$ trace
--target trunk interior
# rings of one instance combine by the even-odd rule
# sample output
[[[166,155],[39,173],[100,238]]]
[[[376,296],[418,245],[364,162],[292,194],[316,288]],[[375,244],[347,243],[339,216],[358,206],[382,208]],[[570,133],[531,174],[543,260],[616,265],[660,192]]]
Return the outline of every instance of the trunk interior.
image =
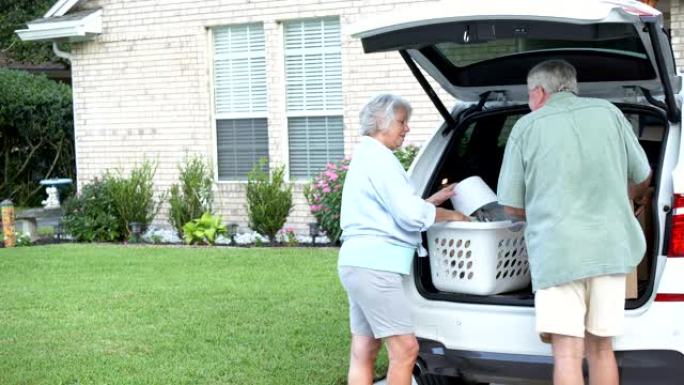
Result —
[[[493,191],[497,191],[497,182],[507,140],[513,126],[518,119],[530,111],[527,106],[515,106],[487,110],[480,112],[472,112],[466,117],[457,117],[460,122],[456,127],[430,181],[426,196],[430,195],[439,189],[445,179],[450,183],[475,175],[480,176]],[[647,154],[654,176],[658,175],[661,165],[668,123],[663,111],[652,107],[634,104],[616,104],[632,124],[642,146]],[[534,297],[530,285],[521,290],[493,295],[478,295],[444,292],[435,288],[432,279],[429,258],[416,258],[414,267],[416,284],[420,293],[428,299],[446,301],[519,306],[533,306]],[[639,218],[645,233],[647,244],[646,256],[637,269],[637,291],[626,303],[626,308],[637,308],[645,302],[652,289],[654,271],[652,262],[656,260],[654,253],[658,249],[657,228],[656,214],[650,209],[650,203]],[[657,188],[658,180],[654,177],[651,182],[652,189]],[[431,246],[424,235],[424,245]],[[452,208],[448,200],[443,207]]]

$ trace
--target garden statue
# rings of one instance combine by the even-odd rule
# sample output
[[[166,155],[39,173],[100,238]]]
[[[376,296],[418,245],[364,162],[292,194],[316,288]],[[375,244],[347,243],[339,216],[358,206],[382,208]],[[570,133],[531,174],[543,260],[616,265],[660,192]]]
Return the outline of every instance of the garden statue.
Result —
[[[60,208],[59,195],[57,187],[51,186],[45,188],[48,195],[47,199],[41,202],[45,210],[46,209],[53,209]]]
[[[51,179],[44,179],[39,182],[41,185],[46,186],[46,192],[49,197],[41,202],[45,210],[54,209],[60,209],[59,192],[59,188],[66,186],[72,183],[72,180],[69,178],[55,178]]]

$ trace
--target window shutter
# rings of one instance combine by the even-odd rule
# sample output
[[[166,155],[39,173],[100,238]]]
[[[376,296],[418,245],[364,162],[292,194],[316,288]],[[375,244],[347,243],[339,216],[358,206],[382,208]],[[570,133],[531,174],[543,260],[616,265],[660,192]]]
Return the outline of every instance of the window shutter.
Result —
[[[344,147],[342,109],[342,79],[340,25],[338,18],[323,18],[288,22],[284,24],[285,51],[286,93],[287,99],[290,176],[297,179],[305,179],[322,171],[327,163],[340,160],[344,155]]]
[[[263,157],[268,158],[268,135],[267,120],[263,118],[257,119],[244,119],[222,120],[217,121],[218,171],[219,180],[245,180],[247,174],[259,161]]]
[[[217,28],[214,31],[214,62],[215,94],[215,110],[217,114],[260,112],[267,112],[265,41],[263,27],[260,23],[249,24]]]
[[[285,56],[287,107],[288,111],[319,111],[342,110],[342,82],[340,24],[338,18],[317,19],[297,21],[285,23]]]
[[[217,121],[217,164],[219,180],[245,180],[249,171],[264,157],[268,158],[268,125],[265,116],[267,108],[265,40],[262,23],[253,23],[216,28],[213,30],[214,42],[214,64],[215,110]]]
[[[330,117],[293,117],[288,119],[290,155],[290,176],[297,179],[304,179],[317,174],[325,169],[325,165],[329,162],[334,162],[342,159],[344,155],[343,121],[341,116],[334,116]]]

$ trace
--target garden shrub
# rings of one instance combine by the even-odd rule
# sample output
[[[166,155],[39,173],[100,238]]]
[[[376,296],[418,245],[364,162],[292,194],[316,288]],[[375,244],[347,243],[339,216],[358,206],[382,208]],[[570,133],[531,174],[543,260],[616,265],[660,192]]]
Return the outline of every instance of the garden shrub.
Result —
[[[278,231],[276,238],[279,242],[285,244],[286,246],[293,247],[297,246],[299,243],[294,228],[290,227],[286,227]]]
[[[212,215],[208,212],[204,212],[201,217],[190,221],[183,226],[183,239],[188,244],[195,244],[202,243],[210,245],[214,245],[219,234],[224,236],[227,232],[226,225],[222,223],[220,216],[216,215]]]
[[[79,195],[66,200],[64,207],[65,214],[63,220],[64,231],[78,241],[95,242],[104,241],[108,242],[126,240],[130,238],[130,223],[138,222],[143,230],[149,225],[159,209],[160,203],[164,198],[155,199],[153,188],[153,179],[156,169],[153,163],[145,160],[142,165],[131,170],[129,177],[124,177],[121,171],[114,173],[106,172],[102,178],[97,178],[83,187]]]
[[[153,179],[156,172],[156,164],[146,159],[141,165],[132,169],[128,177],[124,177],[120,170],[115,174],[108,172],[106,176],[109,186],[109,191],[113,200],[117,218],[125,232],[125,239],[131,238],[130,225],[133,222],[138,222],[143,230],[150,224],[157,213],[164,198],[163,196],[159,199],[155,199],[154,194],[154,184]]]
[[[126,232],[118,218],[114,200],[110,191],[110,179],[104,178],[95,178],[89,183],[83,186],[79,194],[66,200],[63,206],[64,214],[62,221],[63,230],[77,241],[82,242],[110,242],[123,240]]]
[[[69,86],[47,79],[44,75],[38,76],[21,71],[0,68],[0,137],[0,196],[12,199],[16,205],[28,207],[39,206],[44,196],[44,187],[39,184],[39,180],[55,177],[75,178],[75,163],[73,137],[73,119],[71,90]],[[63,197],[69,195],[69,191],[61,190]]]
[[[27,233],[19,233],[17,234],[16,235],[16,246],[19,247],[24,247],[31,246],[32,244],[31,236]]]
[[[420,149],[419,147],[413,144],[409,144],[395,151],[394,150],[394,154],[398,159],[402,165],[405,170],[408,170]]]
[[[329,240],[336,244],[341,236],[340,217],[342,194],[342,189],[348,168],[350,160],[346,158],[336,163],[328,163],[325,170],[311,180],[310,184],[304,186],[304,194],[309,205],[310,211],[317,221],[320,227],[326,234]]]
[[[284,173],[285,169],[284,165],[275,168],[270,175],[264,169],[266,165],[266,160],[262,158],[259,163],[248,173],[247,194],[247,208],[250,228],[267,237],[272,244],[275,240],[275,237],[277,233],[284,225],[288,216],[291,211],[293,206],[292,199],[292,185],[285,183],[284,178]]]
[[[204,212],[211,212],[213,201],[213,178],[211,174],[211,166],[206,164],[203,158],[199,156],[190,158],[186,158],[184,166],[179,166],[179,183],[172,186],[169,192],[169,220],[179,236],[183,238],[183,229],[184,225],[193,219],[199,218]]]

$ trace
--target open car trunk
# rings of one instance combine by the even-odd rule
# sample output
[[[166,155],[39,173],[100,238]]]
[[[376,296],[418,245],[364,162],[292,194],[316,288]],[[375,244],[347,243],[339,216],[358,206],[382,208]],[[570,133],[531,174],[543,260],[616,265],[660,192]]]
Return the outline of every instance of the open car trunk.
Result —
[[[450,182],[457,182],[474,175],[480,176],[493,191],[497,191],[497,182],[507,140],[513,126],[518,119],[530,111],[526,105],[499,108],[473,113],[461,121],[446,138],[448,142],[435,169],[428,182],[425,197],[439,190],[445,179]],[[654,175],[658,175],[661,167],[668,125],[667,118],[661,109],[637,104],[616,104],[632,124],[641,144],[647,155]],[[425,297],[432,300],[523,306],[534,306],[531,285],[521,290],[494,295],[484,296],[443,292],[434,287],[428,258],[416,258],[414,268],[415,282],[420,293]],[[654,280],[655,245],[659,242],[656,215],[652,210],[644,210],[652,218],[640,218],[647,242],[647,253],[639,269],[636,298],[627,301],[627,308],[636,308],[645,303],[651,293]],[[424,245],[428,248],[433,246],[424,238]],[[651,183],[653,188],[659,181],[654,179]],[[451,208],[448,200],[444,206]],[[490,257],[495,259],[496,255],[479,257]]]

